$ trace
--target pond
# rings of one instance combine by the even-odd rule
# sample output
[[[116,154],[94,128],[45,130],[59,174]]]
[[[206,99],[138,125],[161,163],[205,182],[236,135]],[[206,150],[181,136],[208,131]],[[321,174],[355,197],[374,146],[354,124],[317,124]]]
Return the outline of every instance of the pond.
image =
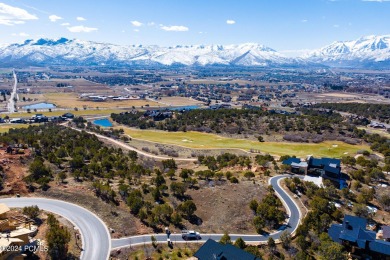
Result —
[[[93,123],[102,127],[111,127],[114,125],[108,120],[110,119],[105,118],[103,119],[94,120]]]
[[[189,106],[185,106],[171,107],[167,107],[167,109],[176,111],[185,110],[191,110],[198,109],[201,107],[198,105],[187,105]]]
[[[43,103],[38,103],[30,105],[23,106],[22,108],[25,109],[43,109],[56,108],[56,105],[55,105],[51,103],[41,102]]]

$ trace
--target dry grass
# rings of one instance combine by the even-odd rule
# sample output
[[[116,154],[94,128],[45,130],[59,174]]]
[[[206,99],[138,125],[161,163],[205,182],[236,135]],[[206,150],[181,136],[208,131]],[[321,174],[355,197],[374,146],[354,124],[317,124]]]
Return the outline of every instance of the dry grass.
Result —
[[[124,111],[125,110],[115,109],[88,109],[86,110],[82,109],[77,111],[70,109],[67,110],[55,110],[51,112],[47,111],[42,111],[38,110],[37,114],[38,113],[42,114],[49,117],[52,116],[60,116],[64,114],[65,113],[69,112],[77,116],[92,116],[109,115],[112,113],[119,113]],[[14,113],[9,115],[10,118],[20,118],[18,117],[24,118],[28,118],[36,114],[36,112],[31,111],[33,112],[29,113],[25,112],[20,112]]]
[[[193,228],[198,230],[203,233],[222,233],[227,230],[230,233],[256,233],[254,226],[252,224],[253,214],[249,207],[249,202],[253,199],[261,200],[264,194],[266,194],[265,185],[258,183],[254,184],[250,181],[245,180],[237,184],[231,184],[231,183],[220,186],[200,188],[199,190],[190,190],[187,192],[193,199],[197,207],[196,215],[202,219],[203,223],[199,226],[191,226],[188,228]]]
[[[181,106],[194,105],[203,104],[203,103],[196,100],[191,99],[183,97],[163,97],[159,100],[157,101],[161,102],[161,103],[173,106]]]
[[[5,133],[9,131],[11,129],[26,128],[30,125],[28,124],[1,124],[0,127],[0,133]],[[37,124],[31,124],[34,125],[39,125]]]
[[[32,102],[19,102],[18,105],[21,106],[42,102],[46,102],[55,104],[58,108],[72,108],[76,107],[81,109],[85,106],[89,108],[111,108],[109,109],[118,108],[129,108],[133,106],[138,107],[144,106],[148,104],[151,106],[160,106],[162,105],[154,101],[146,100],[134,100],[112,101],[112,100],[105,102],[96,102],[84,100],[79,99],[77,94],[73,92],[71,93],[58,92],[48,93],[43,94],[23,94],[19,96],[22,101],[23,97],[32,99]]]
[[[360,97],[358,96],[353,94],[337,93],[324,93],[318,96],[320,97],[324,97],[322,96],[329,97],[346,98],[351,98]]]
[[[85,106],[91,108],[97,108],[95,107],[104,108],[116,108],[133,107],[131,106],[139,107],[144,106],[148,104],[151,106],[158,106],[159,104],[155,102],[147,100],[131,100],[117,101],[97,102],[80,100],[77,94],[73,93],[48,93],[43,95],[46,102],[53,103],[59,107],[66,108],[75,108],[73,107],[82,108]]]

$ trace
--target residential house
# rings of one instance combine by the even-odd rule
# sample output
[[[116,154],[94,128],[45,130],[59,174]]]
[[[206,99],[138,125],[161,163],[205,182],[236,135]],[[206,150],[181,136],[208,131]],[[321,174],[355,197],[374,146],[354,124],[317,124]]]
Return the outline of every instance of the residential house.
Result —
[[[282,164],[290,166],[290,170],[292,173],[301,174],[307,174],[308,165],[307,162],[302,162],[299,158],[295,158],[293,157],[283,161]]]
[[[9,248],[23,246],[30,243],[29,236],[37,232],[37,227],[34,225],[32,225],[32,221],[26,217],[22,215],[9,215],[10,210],[6,204],[0,204],[0,259],[7,259],[12,256],[14,257],[11,259],[18,259],[13,256],[19,254],[19,251],[6,250]]]
[[[340,189],[347,187],[346,181],[341,171],[341,162],[339,159],[329,158],[315,158],[311,156],[305,161],[302,161],[298,158],[290,158],[282,162],[282,164],[290,166],[290,171],[294,173],[301,174],[319,175],[323,178],[328,179],[337,183],[338,183]]]
[[[376,232],[372,231],[366,229],[367,223],[367,219],[355,216],[345,215],[343,222],[343,224],[334,224],[329,228],[328,233],[333,241],[347,246],[352,247],[352,253],[357,254],[368,254],[375,257],[375,259],[386,259],[385,256],[390,256],[390,242],[385,241],[376,239]]]
[[[221,244],[212,239],[208,239],[199,249],[194,255],[197,259],[202,260],[261,260],[261,258],[255,256],[237,247],[230,244]]]
[[[67,119],[71,119],[75,117],[74,114],[68,112],[68,113],[63,114],[62,117]]]

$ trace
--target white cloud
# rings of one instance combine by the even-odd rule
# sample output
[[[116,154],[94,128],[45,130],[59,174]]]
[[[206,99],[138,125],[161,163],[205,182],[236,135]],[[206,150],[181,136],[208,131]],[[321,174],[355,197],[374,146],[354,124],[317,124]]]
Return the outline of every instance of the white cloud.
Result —
[[[390,0],[361,0],[364,2],[380,2],[378,3],[386,2],[390,2]]]
[[[136,20],[132,21],[131,20],[131,24],[136,27],[139,27],[143,25],[144,24],[138,21],[134,21]]]
[[[309,21],[306,19],[301,20],[302,23],[305,23]]]
[[[139,29],[135,29],[132,31],[136,32],[139,32]]]
[[[189,29],[188,27],[184,26],[175,26],[177,25],[172,26],[168,26],[160,25],[160,28],[165,31],[172,31],[181,32],[188,31]]]
[[[150,26],[154,26],[156,24],[153,22],[148,22],[147,25]]]
[[[71,24],[67,22],[66,23],[62,23],[61,26],[69,26]]]
[[[31,20],[37,20],[38,18],[37,16],[29,13],[25,10],[20,8],[11,6],[3,3],[0,3],[0,24],[4,25],[8,25],[11,26],[17,24],[22,24],[26,22],[24,21]]]
[[[55,22],[58,20],[64,19],[62,17],[55,15],[50,15],[49,17],[50,21]]]
[[[226,20],[226,23],[230,25],[234,24],[237,22],[234,20]]]
[[[341,26],[337,24],[334,24],[333,27],[335,28],[339,28]]]
[[[29,37],[28,36],[30,35],[24,32],[19,32],[21,33],[13,33],[12,36]]]
[[[97,28],[87,27],[80,25],[82,26],[77,26],[67,27],[67,28],[70,32],[77,33],[85,32],[87,33],[91,32],[96,31],[99,29]]]
[[[79,21],[86,21],[86,18],[82,17],[77,17],[76,20]]]

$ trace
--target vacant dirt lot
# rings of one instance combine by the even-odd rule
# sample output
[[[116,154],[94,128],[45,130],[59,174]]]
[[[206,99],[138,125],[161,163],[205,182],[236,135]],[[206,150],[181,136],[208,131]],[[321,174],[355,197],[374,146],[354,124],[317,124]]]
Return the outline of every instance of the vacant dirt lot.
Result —
[[[152,230],[146,227],[137,219],[132,215],[131,215],[127,206],[122,204],[119,206],[115,206],[107,203],[96,197],[88,187],[81,185],[78,186],[74,185],[59,185],[51,184],[51,188],[47,191],[41,191],[34,193],[35,196],[48,197],[66,201],[80,205],[93,212],[97,215],[107,224],[108,228],[114,229],[115,233],[112,233],[112,237],[115,238],[132,235],[152,233]]]
[[[27,174],[28,170],[24,163],[30,156],[30,150],[26,149],[24,154],[7,154],[5,149],[0,149],[0,163],[3,168],[4,174],[5,174],[4,179],[4,188],[0,191],[0,195],[6,195],[23,194],[27,194],[28,192],[26,185],[23,179]]]
[[[203,104],[203,102],[202,102],[188,98],[182,97],[163,97],[157,101],[160,102],[160,103],[173,106],[183,106],[194,105]]]
[[[204,222],[198,227],[194,226],[193,228],[203,232],[222,233],[226,230],[230,233],[256,233],[252,224],[253,214],[249,207],[249,202],[253,199],[261,200],[266,193],[265,185],[248,181],[242,181],[238,184],[226,184],[219,186],[210,186],[201,188],[198,190],[190,190],[188,193],[192,198],[197,206],[197,211],[194,213]]]

